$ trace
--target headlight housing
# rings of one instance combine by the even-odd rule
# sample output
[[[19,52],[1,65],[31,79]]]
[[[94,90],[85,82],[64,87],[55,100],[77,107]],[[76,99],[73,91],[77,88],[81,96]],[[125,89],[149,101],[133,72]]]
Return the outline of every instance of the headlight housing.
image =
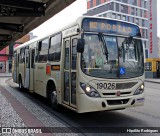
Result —
[[[143,93],[144,91],[144,84],[141,84],[134,93],[134,95],[138,95]]]
[[[85,83],[81,83],[80,81],[80,86],[86,94],[90,97],[101,97],[97,90],[90,86],[91,85],[86,85]]]

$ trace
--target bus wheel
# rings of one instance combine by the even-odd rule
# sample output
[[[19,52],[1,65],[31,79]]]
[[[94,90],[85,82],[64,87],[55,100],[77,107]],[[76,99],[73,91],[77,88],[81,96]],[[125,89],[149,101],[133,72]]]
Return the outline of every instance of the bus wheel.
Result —
[[[50,104],[52,108],[57,110],[59,106],[57,102],[57,92],[53,84],[50,88],[49,92],[50,94],[49,93],[49,98]]]
[[[19,81],[19,90],[22,91],[23,91],[24,88],[23,87],[22,78],[20,76]]]

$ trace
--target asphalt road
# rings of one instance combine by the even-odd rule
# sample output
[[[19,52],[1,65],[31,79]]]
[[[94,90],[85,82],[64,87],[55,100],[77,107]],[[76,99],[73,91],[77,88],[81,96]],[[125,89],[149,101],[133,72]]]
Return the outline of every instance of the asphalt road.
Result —
[[[67,124],[71,127],[76,127],[76,131],[82,134],[83,135],[97,135],[98,132],[98,135],[120,135],[118,136],[125,135],[148,135],[152,136],[155,135],[159,136],[160,132],[155,134],[145,133],[138,133],[134,134],[124,133],[110,133],[110,130],[106,130],[106,128],[104,127],[111,127],[115,129],[115,131],[124,127],[133,127],[133,129],[139,127],[151,127],[152,130],[156,127],[160,127],[160,84],[155,83],[145,82],[145,92],[146,96],[145,105],[140,107],[131,108],[117,111],[110,111],[98,112],[88,113],[78,114],[72,111],[65,108],[64,108],[59,112],[55,111],[50,108],[46,102],[46,99],[43,98],[37,95],[30,95],[29,93],[23,92],[18,92],[21,93],[26,97],[29,98],[32,102],[36,103],[47,112],[52,116],[54,116]],[[94,127],[92,128],[92,133],[86,133],[87,131],[86,132],[87,127]],[[100,132],[93,128],[99,128],[97,127],[101,127],[105,130],[100,133]],[[17,86],[13,86],[11,82],[7,83],[12,86],[17,93],[18,89]]]

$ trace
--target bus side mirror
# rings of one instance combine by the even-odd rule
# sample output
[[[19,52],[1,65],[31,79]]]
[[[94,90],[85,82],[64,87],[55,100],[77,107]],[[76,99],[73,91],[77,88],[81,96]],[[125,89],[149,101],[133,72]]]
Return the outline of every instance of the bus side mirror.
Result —
[[[83,53],[84,51],[85,40],[83,39],[78,39],[77,46],[77,52],[79,53]]]
[[[38,51],[41,51],[41,48],[42,42],[39,42],[38,45]]]

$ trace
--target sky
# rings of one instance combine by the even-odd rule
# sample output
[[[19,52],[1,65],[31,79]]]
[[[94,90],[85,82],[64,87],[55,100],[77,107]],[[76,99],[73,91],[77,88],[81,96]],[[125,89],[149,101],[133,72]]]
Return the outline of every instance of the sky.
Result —
[[[87,12],[87,5],[86,0],[76,0],[76,1],[66,8],[44,23],[32,31],[34,35],[38,36],[42,36],[46,34],[46,33],[48,34],[55,31],[53,30],[56,29],[57,31],[58,27],[60,29],[65,27],[69,24],[70,24],[75,21],[76,21],[77,18],[83,14]]]
[[[87,5],[86,0],[77,0],[69,6],[63,10],[47,21],[32,31],[34,35],[38,36],[42,36],[49,33],[53,32],[55,28],[57,31],[58,27],[60,29],[66,26],[74,21],[80,16],[87,12]],[[157,24],[158,30],[157,33],[160,38],[160,25],[159,26],[158,24],[160,24],[160,16],[158,18],[158,14],[160,14],[160,7],[159,9],[158,5],[160,5],[160,0],[157,0]]]

